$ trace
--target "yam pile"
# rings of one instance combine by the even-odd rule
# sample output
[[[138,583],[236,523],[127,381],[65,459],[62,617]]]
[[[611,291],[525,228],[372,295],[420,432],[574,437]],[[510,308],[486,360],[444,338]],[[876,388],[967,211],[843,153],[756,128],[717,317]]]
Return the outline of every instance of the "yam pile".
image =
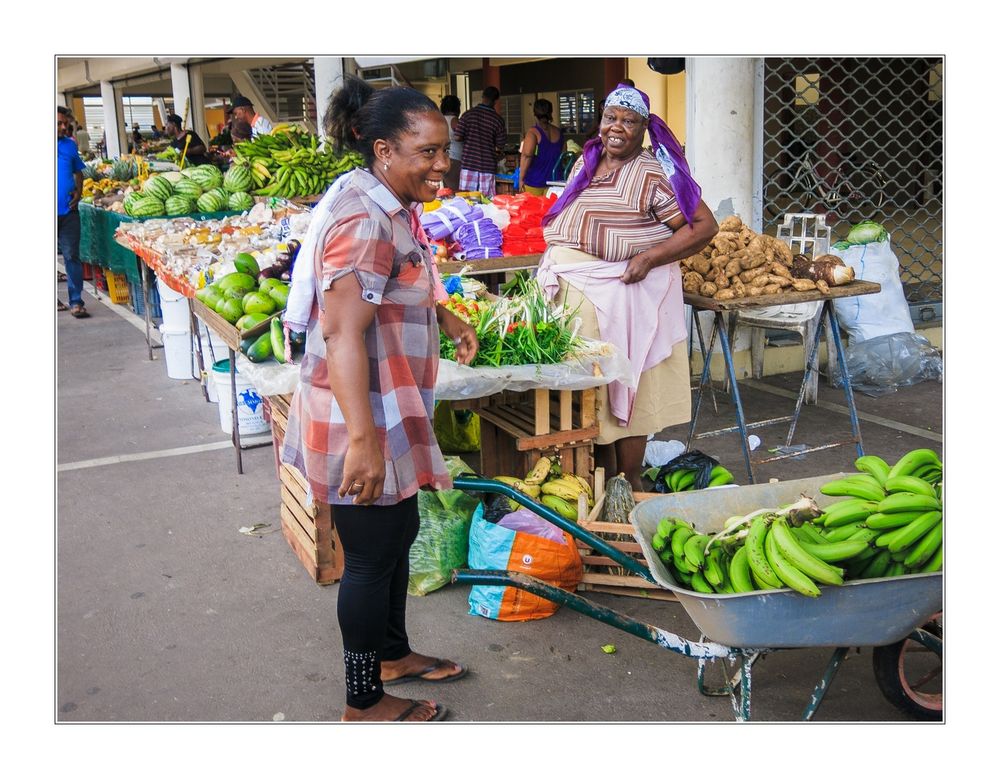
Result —
[[[721,221],[719,232],[700,253],[681,260],[683,288],[686,293],[722,300],[778,294],[784,291],[807,291],[817,289],[824,294],[829,293],[829,286],[847,283],[853,279],[853,271],[834,255],[824,255],[811,260],[803,255],[794,255],[788,245],[773,236],[755,233],[735,215]]]

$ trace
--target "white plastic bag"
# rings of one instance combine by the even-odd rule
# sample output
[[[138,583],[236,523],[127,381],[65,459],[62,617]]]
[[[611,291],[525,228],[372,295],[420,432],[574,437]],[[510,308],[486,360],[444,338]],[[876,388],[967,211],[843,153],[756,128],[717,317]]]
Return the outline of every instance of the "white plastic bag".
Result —
[[[855,279],[878,283],[882,288],[878,294],[854,296],[833,301],[840,324],[849,334],[851,344],[877,337],[897,333],[913,333],[914,329],[899,274],[899,263],[891,248],[890,237],[884,241],[852,246],[841,250],[831,247],[830,253],[840,256],[846,264],[855,269]]]

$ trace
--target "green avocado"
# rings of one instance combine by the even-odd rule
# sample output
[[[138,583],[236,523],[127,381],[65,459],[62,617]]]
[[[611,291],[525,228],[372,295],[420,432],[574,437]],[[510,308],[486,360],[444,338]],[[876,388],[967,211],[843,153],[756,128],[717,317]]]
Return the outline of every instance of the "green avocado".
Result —
[[[227,322],[234,324],[242,317],[244,313],[240,299],[226,298],[217,311]]]
[[[215,283],[221,291],[226,291],[235,287],[240,287],[250,289],[256,289],[256,277],[245,273],[236,272],[223,277]]]
[[[258,292],[249,292],[243,299],[243,309],[245,313],[262,313],[268,315],[272,314],[277,308],[277,302],[267,294]]]

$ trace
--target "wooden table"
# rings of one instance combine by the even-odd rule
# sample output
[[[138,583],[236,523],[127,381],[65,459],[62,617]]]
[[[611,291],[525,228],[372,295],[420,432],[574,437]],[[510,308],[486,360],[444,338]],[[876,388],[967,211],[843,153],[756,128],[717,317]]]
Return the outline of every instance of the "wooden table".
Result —
[[[523,270],[533,270],[537,267],[542,254],[530,254],[461,262],[455,261],[439,262],[437,266],[439,271],[442,275],[457,274],[466,269],[462,275],[469,277],[482,276],[486,277],[483,282],[490,291],[496,294],[500,285],[504,280],[505,273]]]
[[[779,294],[726,300],[719,300],[691,294],[684,294],[684,301],[697,312],[703,310],[714,312],[714,321],[707,349],[698,315],[694,319],[703,358],[703,368],[694,403],[687,444],[689,450],[693,439],[739,431],[746,468],[750,483],[754,483],[753,465],[854,443],[859,457],[864,455],[860,429],[833,300],[881,292],[880,284],[859,280],[843,285],[830,287],[827,295],[817,290],[784,292]],[[731,316],[727,327],[724,315],[747,309],[822,300],[822,311],[813,342],[805,345],[809,356],[794,411],[791,415],[749,423],[745,419],[733,362],[730,341],[736,326],[736,316]],[[824,327],[833,340],[850,416],[853,436],[849,439],[752,462],[747,435],[748,430],[788,421],[790,425],[785,446],[790,446],[809,380],[818,369],[818,347]],[[704,391],[711,386],[710,372],[712,351],[717,334],[719,338],[727,375],[730,395],[736,412],[737,422],[735,426],[694,435]]]

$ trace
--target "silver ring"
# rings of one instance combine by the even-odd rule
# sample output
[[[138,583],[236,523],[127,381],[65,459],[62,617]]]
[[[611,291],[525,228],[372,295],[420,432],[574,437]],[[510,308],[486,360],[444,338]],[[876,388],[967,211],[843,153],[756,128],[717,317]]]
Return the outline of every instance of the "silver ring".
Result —
[[[463,342],[461,337],[457,337],[452,339],[454,345],[459,345]]]

